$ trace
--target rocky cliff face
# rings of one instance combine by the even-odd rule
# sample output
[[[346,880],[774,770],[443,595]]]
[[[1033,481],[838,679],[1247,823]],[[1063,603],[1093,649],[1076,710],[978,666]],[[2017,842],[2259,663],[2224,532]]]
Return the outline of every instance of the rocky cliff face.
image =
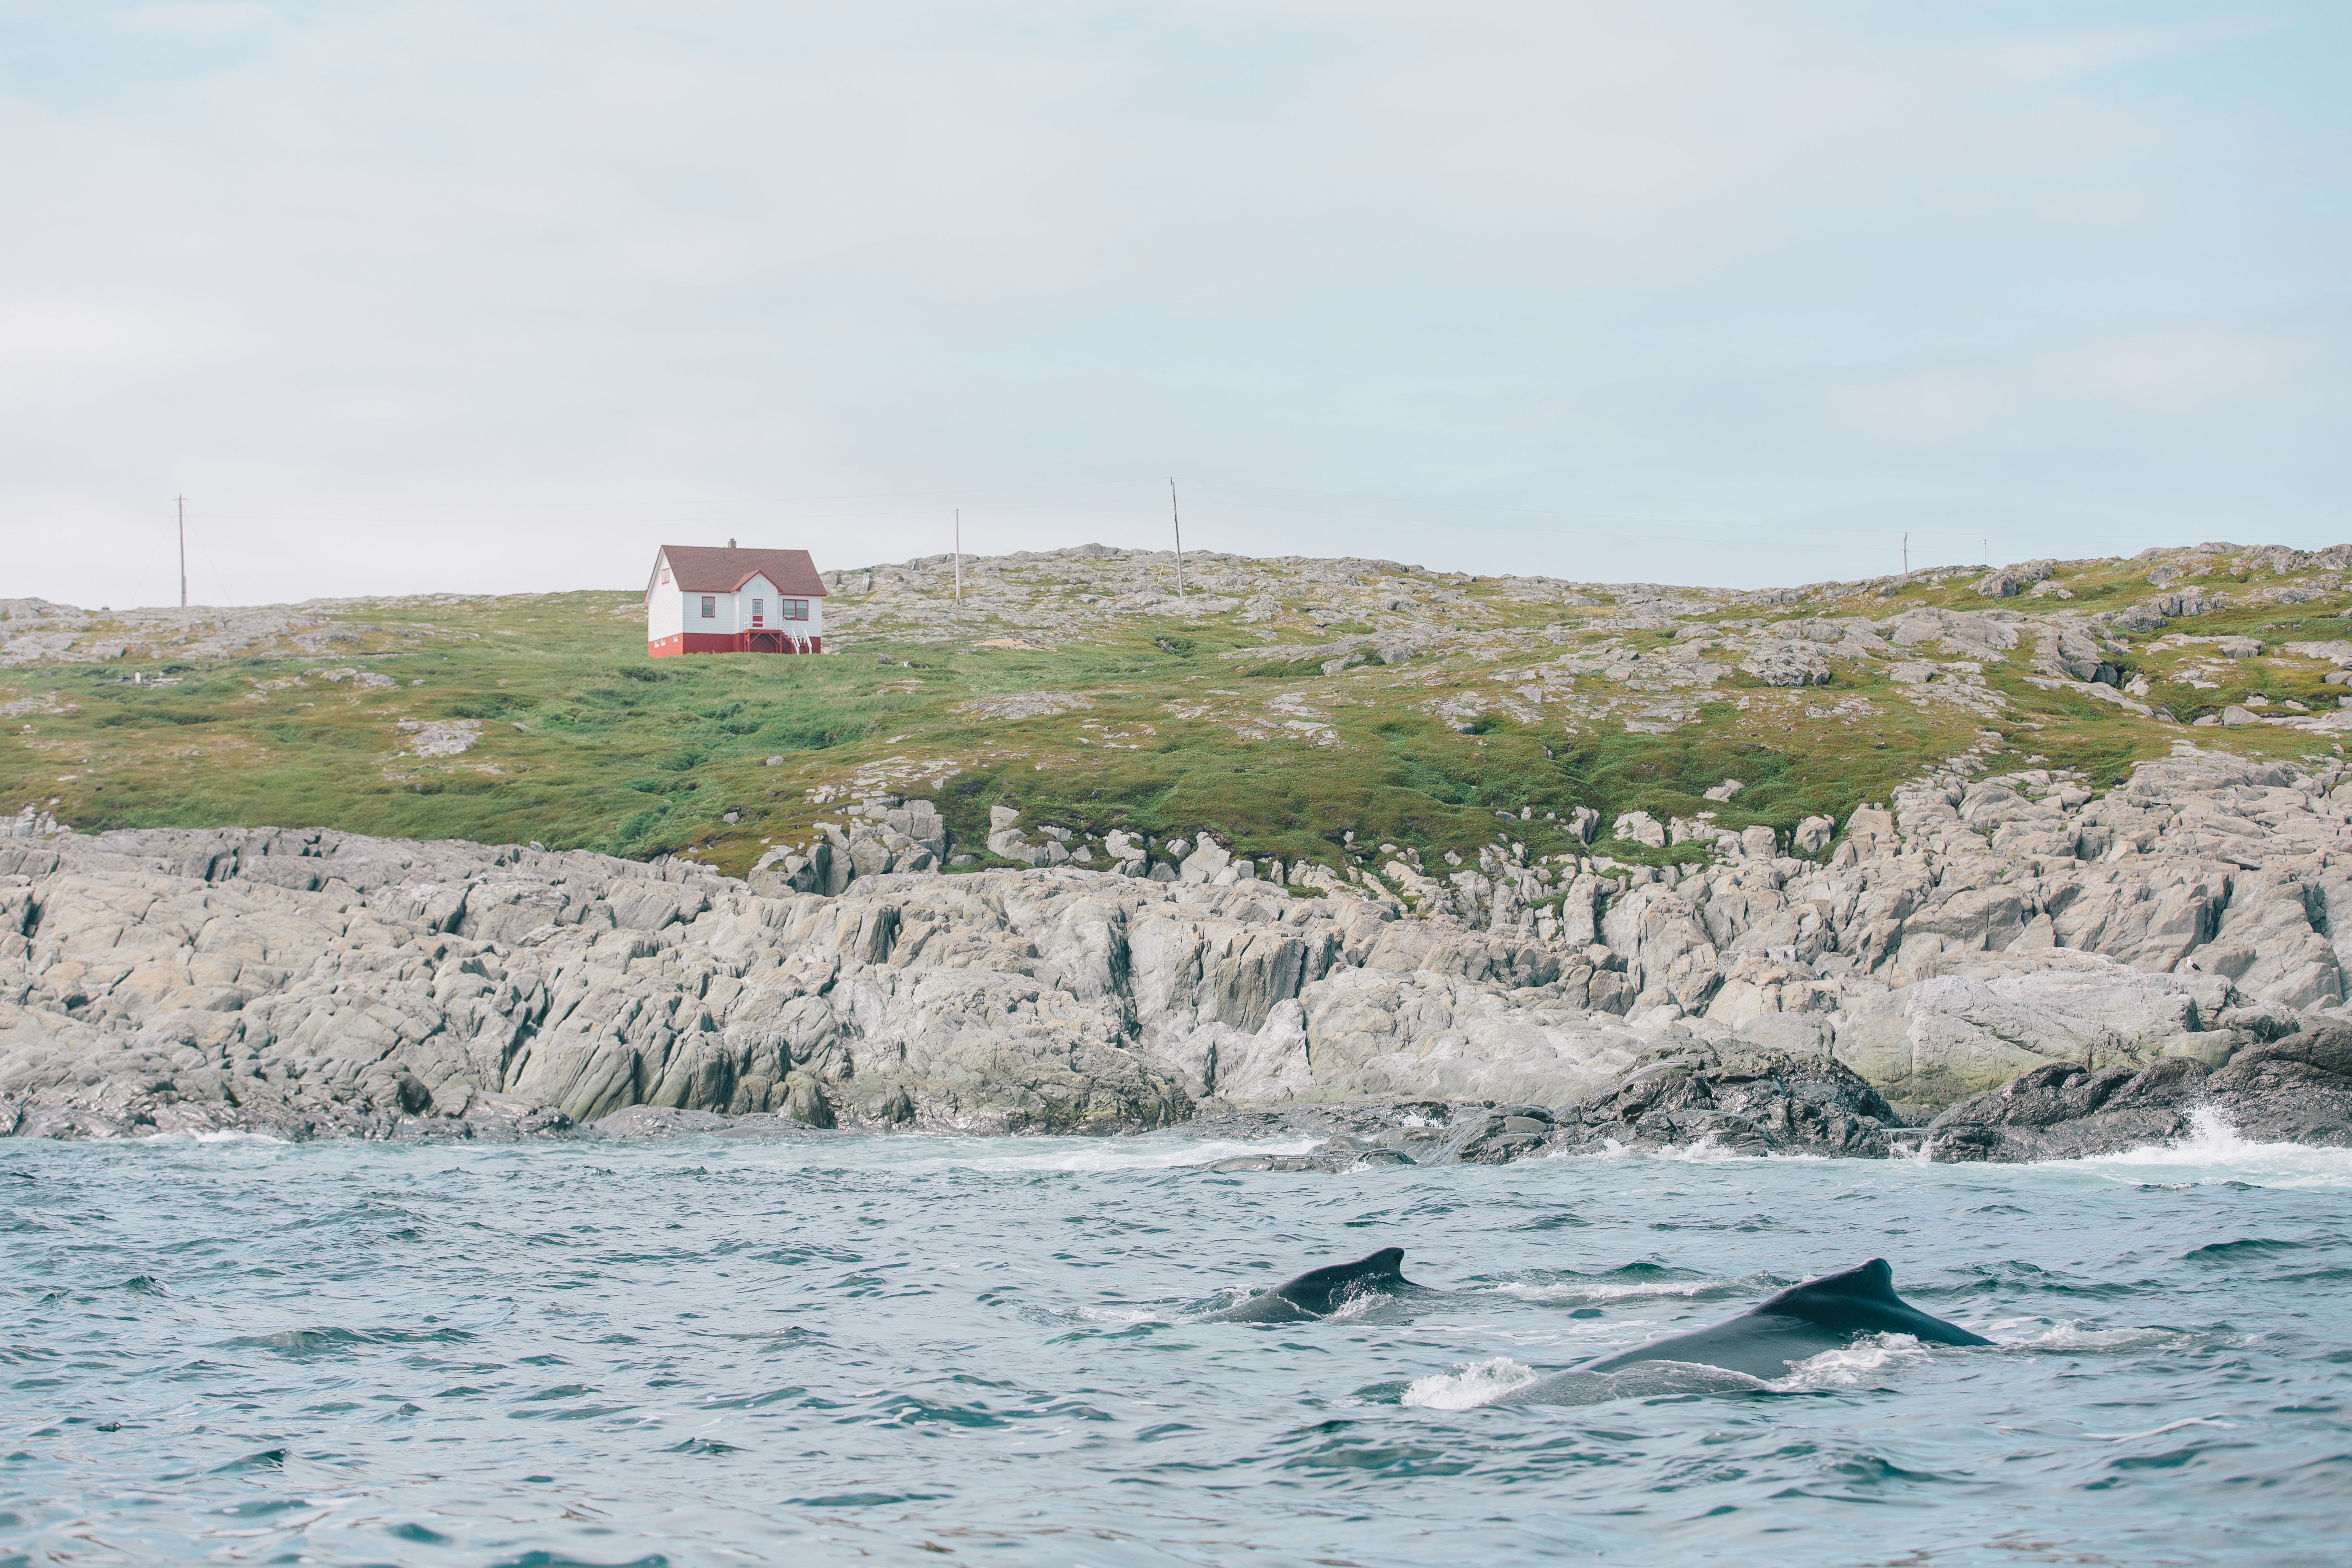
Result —
[[[0,1130],[65,1136],[251,1125],[299,1135],[425,1128],[505,1133],[647,1105],[836,1124],[1012,1131],[1157,1127],[1207,1110],[1399,1100],[1559,1107],[1556,1147],[1653,1123],[1885,1153],[1878,1129],[1948,1111],[1947,1157],[2024,1157],[2061,1121],[2140,1107],[2149,1126],[2173,1126],[2231,1079],[2330,1070],[2271,1045],[2337,1022],[2352,917],[2352,785],[2340,764],[2252,763],[2182,746],[2102,798],[2061,775],[1937,776],[1853,815],[1818,858],[1733,841],[1717,864],[1679,872],[1572,855],[1524,865],[1497,852],[1439,882],[1400,858],[1381,876],[1294,867],[1318,896],[1297,897],[1202,840],[1163,881],[1124,863],[948,875],[925,868],[950,849],[925,803],[878,802],[837,852],[732,880],[690,864],[280,830],[68,834],[28,817],[0,841]],[[1807,1073],[1853,1079],[1832,1113]]]

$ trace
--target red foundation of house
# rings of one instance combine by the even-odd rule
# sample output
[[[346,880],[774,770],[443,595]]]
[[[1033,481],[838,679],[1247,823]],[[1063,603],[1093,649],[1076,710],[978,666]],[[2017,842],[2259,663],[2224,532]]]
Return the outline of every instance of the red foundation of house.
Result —
[[[784,654],[822,654],[822,638],[774,629],[755,629],[733,634],[678,634],[648,643],[648,656],[657,658],[701,654],[752,653]]]

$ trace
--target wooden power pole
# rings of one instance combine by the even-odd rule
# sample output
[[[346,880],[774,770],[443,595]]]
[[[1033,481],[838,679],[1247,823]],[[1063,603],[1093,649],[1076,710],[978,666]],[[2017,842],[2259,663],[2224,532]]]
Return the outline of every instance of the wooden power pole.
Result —
[[[957,604],[961,605],[961,521],[960,507],[954,513],[955,596]]]
[[[187,607],[187,580],[185,562],[184,500],[184,494],[177,499],[179,554],[180,605],[184,612]]]
[[[1177,581],[1178,596],[1184,596],[1183,557],[1181,530],[1181,515],[1179,511],[1176,483],[1171,476],[1170,481],[1171,503],[1171,521],[1173,524],[1176,552]]]

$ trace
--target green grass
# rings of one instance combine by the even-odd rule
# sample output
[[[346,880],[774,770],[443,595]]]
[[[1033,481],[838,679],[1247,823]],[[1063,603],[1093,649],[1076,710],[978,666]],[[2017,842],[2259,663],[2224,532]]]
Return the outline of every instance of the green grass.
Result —
[[[646,658],[634,594],[585,594],[363,607],[341,616],[354,638],[329,657],[174,661],[176,686],[131,684],[132,661],[0,671],[0,701],[55,693],[46,709],[10,718],[0,753],[0,807],[47,804],[76,826],[272,825],[588,847],[635,857],[683,851],[740,872],[772,841],[803,839],[859,785],[935,798],[961,845],[977,850],[994,805],[1088,833],[1216,831],[1245,853],[1342,862],[1346,838],[1468,855],[1502,836],[1545,854],[1573,843],[1547,813],[1649,811],[1662,820],[1711,810],[1725,829],[1836,817],[1998,731],[1993,766],[2077,767],[2105,784],[2183,738],[2259,755],[2325,750],[2312,736],[2259,727],[2229,731],[2168,726],[2026,680],[2030,647],[1985,673],[2011,706],[1996,720],[1946,704],[1919,704],[1875,667],[1840,661],[1829,688],[1773,691],[1735,674],[1710,690],[1695,723],[1662,735],[1626,733],[1614,724],[1517,723],[1495,704],[1461,731],[1432,710],[1449,693],[1508,691],[1515,666],[1573,649],[1531,634],[1610,611],[1508,602],[1483,584],[1468,591],[1482,625],[1531,633],[1510,659],[1438,653],[1322,676],[1318,661],[1249,658],[1262,634],[1213,620],[1138,620],[1050,651],[859,637],[835,657]],[[2187,720],[2257,694],[2334,708],[2324,663],[2274,656],[2231,662],[2214,690],[2187,684],[2204,650],[2150,650],[2142,637],[2126,664],[2156,683],[2148,699]],[[2341,595],[2302,605],[2236,607],[2167,629],[2282,641],[2344,635]],[[2114,607],[2148,595],[2144,563],[2092,563],[2063,567],[2076,601],[2008,600],[2028,611]],[[1079,691],[1091,708],[1011,721],[966,711],[971,700],[1034,690]],[[463,755],[429,760],[404,753],[402,721],[475,721],[482,738]],[[1916,603],[1983,608],[1968,578],[1821,610],[1882,617]],[[1274,702],[1301,702],[1330,727],[1330,744],[1268,720]],[[1280,632],[1291,643],[1327,641],[1372,629],[1357,621]],[[344,667],[391,679],[370,689],[315,673]],[[1726,777],[1748,785],[1727,804],[1703,795]],[[1600,700],[1612,689],[1591,677],[1577,688]]]

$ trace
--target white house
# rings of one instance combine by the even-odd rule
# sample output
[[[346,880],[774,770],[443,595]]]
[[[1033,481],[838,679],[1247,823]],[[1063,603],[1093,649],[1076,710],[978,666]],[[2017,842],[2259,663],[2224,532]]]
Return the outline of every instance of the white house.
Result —
[[[824,584],[806,550],[739,549],[731,539],[724,548],[666,545],[659,548],[646,593],[649,656],[654,657],[729,652],[823,653]]]

